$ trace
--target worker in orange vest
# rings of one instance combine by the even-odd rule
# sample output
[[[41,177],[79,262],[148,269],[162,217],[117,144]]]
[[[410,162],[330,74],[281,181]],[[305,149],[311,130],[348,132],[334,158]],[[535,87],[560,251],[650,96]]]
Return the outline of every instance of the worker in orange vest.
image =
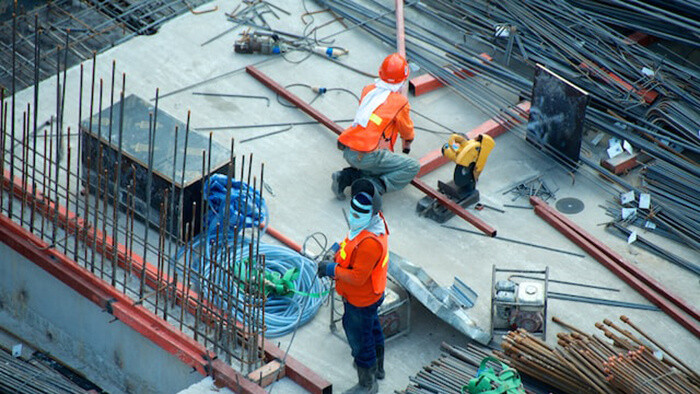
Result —
[[[378,309],[384,300],[389,260],[389,254],[387,241],[389,233],[386,222],[381,212],[381,197],[368,179],[359,179],[350,186],[352,196],[349,214],[347,218],[350,226],[349,232],[336,253],[333,261],[322,261],[318,267],[318,276],[335,278],[336,291],[343,298],[344,310],[342,322],[358,374],[359,383],[346,393],[378,393],[377,379],[385,378],[384,363],[384,338],[378,316]]]
[[[385,58],[379,69],[379,79],[363,88],[360,104],[351,126],[342,132],[338,139],[338,148],[344,151],[343,156],[350,166],[332,174],[332,191],[340,201],[345,198],[344,191],[355,180],[365,176],[371,180],[379,194],[401,189],[415,177],[420,168],[419,161],[408,156],[414,137],[414,127],[410,115],[410,106],[407,98],[400,92],[409,75],[409,65],[401,55],[394,53]],[[393,149],[398,136],[402,138],[402,150],[405,155],[394,153]]]

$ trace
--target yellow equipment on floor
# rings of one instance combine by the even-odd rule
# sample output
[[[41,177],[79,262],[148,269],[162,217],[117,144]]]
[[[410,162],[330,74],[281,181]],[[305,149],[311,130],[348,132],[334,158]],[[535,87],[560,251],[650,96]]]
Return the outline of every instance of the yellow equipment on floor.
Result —
[[[442,148],[442,154],[449,159],[455,162],[458,167],[471,168],[470,172],[473,176],[474,181],[478,180],[479,175],[483,170],[490,152],[495,145],[493,138],[485,134],[481,134],[474,139],[470,140],[461,135],[453,134]],[[455,175],[455,180],[458,178]]]
[[[438,188],[440,192],[464,207],[479,202],[479,193],[476,189],[476,183],[485,165],[489,155],[495,144],[492,137],[482,134],[473,139],[467,139],[464,135],[453,134],[442,148],[442,155],[456,163],[452,181],[446,183],[438,180]],[[430,197],[425,197],[418,202],[417,207],[418,214],[432,218],[441,224],[455,214],[443,207]]]

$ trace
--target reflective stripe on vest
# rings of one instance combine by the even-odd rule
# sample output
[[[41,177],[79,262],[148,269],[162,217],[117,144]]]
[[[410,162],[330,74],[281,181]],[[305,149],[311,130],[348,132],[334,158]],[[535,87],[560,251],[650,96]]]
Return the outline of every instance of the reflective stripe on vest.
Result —
[[[402,108],[408,103],[408,99],[404,96],[396,92],[391,92],[388,97],[387,100],[378,107],[375,110],[370,116],[370,120],[365,128],[359,125],[351,126],[341,133],[338,139],[340,143],[353,150],[360,152],[371,152],[378,148],[382,140],[389,140],[393,151],[393,145],[397,137],[396,133],[388,136],[384,135],[384,131],[392,122]],[[363,98],[370,90],[374,88],[373,84],[364,88],[362,96]]]
[[[383,294],[386,285],[389,257],[387,240],[388,240],[387,234],[376,235],[368,231],[363,231],[352,240],[345,238],[341,244],[336,256],[336,263],[343,268],[351,268],[352,257],[355,251],[361,242],[368,238],[373,238],[379,241],[382,247],[382,254],[381,263],[375,265],[370,276],[372,283],[372,287],[375,294]]]

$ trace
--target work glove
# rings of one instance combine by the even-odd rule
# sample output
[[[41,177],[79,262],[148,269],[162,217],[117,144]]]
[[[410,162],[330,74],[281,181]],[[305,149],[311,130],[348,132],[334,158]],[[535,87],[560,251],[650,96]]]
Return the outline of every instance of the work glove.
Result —
[[[335,262],[331,261],[322,261],[318,264],[317,275],[320,278],[327,277],[334,278],[334,274],[335,268],[337,264]]]
[[[409,154],[411,149],[411,145],[413,141],[414,140],[403,140],[402,143],[402,150],[404,154]]]

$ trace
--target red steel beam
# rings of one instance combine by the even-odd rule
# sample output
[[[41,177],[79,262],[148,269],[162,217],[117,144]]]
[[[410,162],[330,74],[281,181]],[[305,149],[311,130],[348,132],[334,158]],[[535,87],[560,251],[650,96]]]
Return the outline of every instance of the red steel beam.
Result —
[[[411,91],[414,96],[419,96],[442,87],[444,86],[443,82],[438,78],[430,74],[424,74],[409,80],[409,91]],[[445,68],[445,70],[452,73],[456,76],[462,79],[466,79],[468,77],[473,77],[475,74],[467,69],[455,70]],[[473,57],[485,64],[484,60],[489,62],[493,60],[491,56],[484,52],[478,56],[481,58]]]
[[[253,66],[246,67],[246,72],[263,84],[278,94],[283,98],[301,109],[310,116],[328,128],[336,134],[339,135],[343,132],[344,128],[340,126],[324,115],[319,111],[309,105],[303,100],[286,89]]]
[[[493,118],[488,120],[465,134],[468,139],[472,139],[481,134],[485,134],[495,138],[506,132],[511,127],[527,119],[531,105],[530,101],[523,101],[515,106],[515,112],[519,114],[519,118],[507,115],[505,119],[503,117],[499,118]],[[450,161],[442,155],[441,149],[437,149],[420,158],[421,167],[416,177],[421,177],[435,170]]]
[[[87,243],[95,243],[97,252],[112,256],[116,248],[117,262],[122,269],[126,269],[130,266],[134,274],[140,277],[143,266],[145,265],[145,283],[151,287],[157,289],[170,282],[170,278],[164,273],[159,278],[157,268],[147,262],[139,255],[128,250],[125,245],[119,243],[115,244],[111,237],[94,228],[61,205],[48,200],[41,193],[37,192],[36,199],[36,209],[41,213],[52,219],[58,209],[58,224],[72,234],[80,233],[80,238]],[[332,389],[332,384],[324,379],[294,358],[287,355],[285,362],[287,374],[293,381],[312,393],[324,393]],[[33,205],[33,196],[30,188],[25,188],[20,177],[15,177],[14,182],[10,181],[9,171],[5,170],[0,186],[12,191],[16,197],[21,198],[25,189],[29,205]],[[185,306],[192,314],[197,308],[197,295],[189,289],[186,294],[184,284],[177,282],[176,287],[176,303],[182,306],[183,300],[187,298],[190,302]],[[276,359],[278,354],[284,354],[277,346],[268,341],[264,341],[264,350],[267,360]],[[299,252],[302,248],[274,229],[268,228],[266,231]],[[225,384],[230,374],[220,372],[217,377]],[[210,313],[205,310],[203,322]],[[230,388],[235,390],[238,383]],[[214,310],[215,306],[209,305]]]
[[[428,196],[440,201],[442,205],[480,230],[485,234],[494,238],[497,234],[497,230],[492,227],[480,219],[469,212],[460,205],[448,198],[443,194],[427,185],[424,181],[416,177],[410,183]]]
[[[660,283],[636,266],[628,262],[620,255],[611,248],[598,240],[574,223],[537,197],[532,196],[531,201],[532,205],[540,207],[551,215],[557,216],[571,228],[582,236],[594,242],[601,251],[619,264],[619,266],[629,272],[644,283],[683,310],[697,320],[700,320],[700,313],[695,307],[667,289]]]
[[[174,355],[183,362],[191,366],[203,375],[225,376],[228,380],[236,383],[228,387],[236,392],[255,393],[266,393],[264,389],[249,380],[226,364],[218,362],[210,363],[216,357],[203,346],[142,306],[134,306],[132,300],[76,263],[66,256],[54,249],[50,248],[48,244],[4,215],[0,214],[0,240],[62,282],[112,315],[169,353]]]
[[[648,104],[652,103],[659,96],[658,92],[654,90],[638,89],[625,81],[614,73],[606,70],[591,62],[583,62],[578,65],[583,69],[593,69],[599,72],[594,75],[606,82],[612,82],[626,90],[634,93],[643,99]],[[607,80],[599,76],[603,73],[611,78]]]
[[[679,306],[676,301],[678,298],[659,285],[651,287],[646,281],[637,275],[638,269],[634,270],[629,269],[630,264],[595,238],[578,227],[564,216],[553,210],[538,198],[534,197],[530,201],[535,207],[535,213],[588,253],[594,258],[667,314],[696,336],[700,338],[700,327],[694,314],[688,311],[688,306],[683,300]]]
[[[637,44],[645,47],[651,45],[659,40],[657,37],[638,31],[631,34],[622,42],[628,45]]]
[[[330,130],[339,135],[344,129],[294,94],[289,91],[253,66],[247,66],[246,72],[291,103],[295,105],[304,112],[330,129]],[[449,209],[488,235],[492,237],[496,235],[496,230],[441,193],[427,185],[418,178],[414,178],[411,184],[429,196],[434,198]]]

